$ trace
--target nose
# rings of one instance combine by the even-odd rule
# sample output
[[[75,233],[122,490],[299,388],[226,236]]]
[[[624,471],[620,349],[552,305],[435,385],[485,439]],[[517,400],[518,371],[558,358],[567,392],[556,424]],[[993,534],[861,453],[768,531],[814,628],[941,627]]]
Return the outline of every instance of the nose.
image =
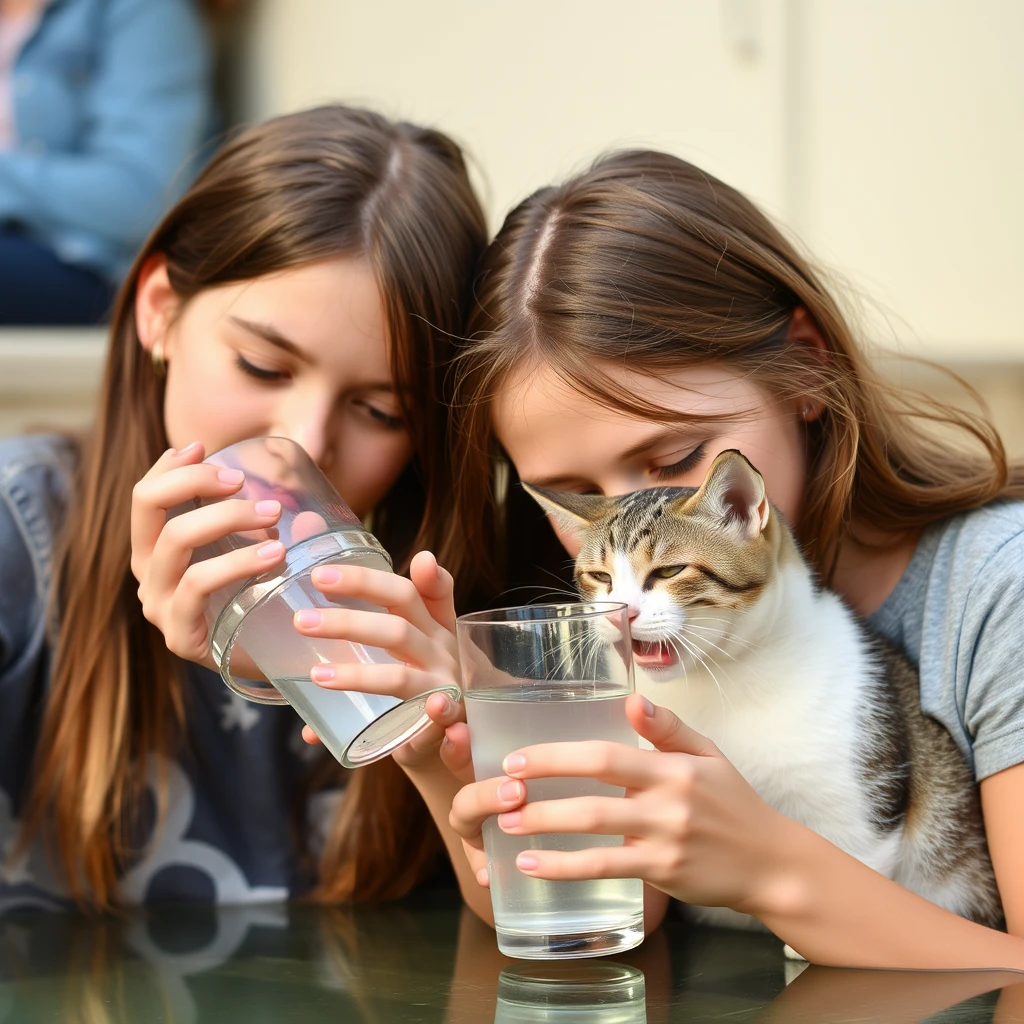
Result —
[[[627,611],[627,617],[630,624],[639,614],[639,608],[629,605]]]
[[[304,414],[291,417],[274,427],[274,432],[279,436],[284,436],[301,445],[313,461],[322,467],[329,455],[330,443],[330,410],[307,409],[303,410]]]

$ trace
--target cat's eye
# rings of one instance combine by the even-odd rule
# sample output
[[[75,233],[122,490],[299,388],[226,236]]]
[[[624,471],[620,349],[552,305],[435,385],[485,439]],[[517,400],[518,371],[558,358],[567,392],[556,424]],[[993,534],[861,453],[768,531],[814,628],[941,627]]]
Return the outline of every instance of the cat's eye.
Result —
[[[612,580],[610,574],[604,572],[594,571],[588,571],[584,574],[595,582],[599,583],[606,586],[611,586]]]
[[[651,577],[658,579],[669,579],[679,575],[686,567],[685,564],[678,565],[664,566],[653,570],[650,574]]]

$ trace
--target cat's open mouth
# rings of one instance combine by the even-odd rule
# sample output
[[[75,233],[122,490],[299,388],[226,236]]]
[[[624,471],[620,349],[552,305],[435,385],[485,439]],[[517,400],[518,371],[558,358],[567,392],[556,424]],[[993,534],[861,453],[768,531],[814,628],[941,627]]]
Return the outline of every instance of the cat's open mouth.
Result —
[[[672,646],[665,642],[658,641],[648,642],[634,639],[631,644],[635,663],[642,667],[666,667],[675,663],[676,655]]]

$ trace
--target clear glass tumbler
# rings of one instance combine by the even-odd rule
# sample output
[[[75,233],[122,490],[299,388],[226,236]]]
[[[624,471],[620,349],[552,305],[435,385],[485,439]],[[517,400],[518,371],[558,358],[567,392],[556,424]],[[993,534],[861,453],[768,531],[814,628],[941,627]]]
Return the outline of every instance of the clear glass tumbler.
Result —
[[[479,780],[501,776],[504,756],[524,746],[561,741],[604,740],[638,747],[638,737],[625,716],[624,703],[633,689],[632,654],[626,605],[614,603],[527,605],[466,615],[456,620],[475,777]],[[483,829],[498,946],[508,956],[537,959],[597,956],[632,948],[643,939],[643,889],[640,879],[549,881],[526,876],[515,865],[516,856],[528,848],[568,851],[623,844],[623,837],[580,834],[506,835],[491,817]],[[589,795],[622,796],[625,790],[586,778],[549,778],[528,781],[528,800],[555,800]]]
[[[549,964],[523,968],[507,968],[500,973],[494,1024],[646,1024],[645,977],[638,969],[615,963],[597,963],[584,965]]]
[[[207,456],[206,463],[242,471],[245,479],[240,490],[228,497],[253,500],[272,499],[281,502],[282,514],[275,528],[234,533],[194,552],[195,561],[278,538],[286,547],[285,562],[269,571],[214,593],[207,612],[212,652],[225,684],[246,699],[268,704],[290,704],[344,766],[354,767],[378,761],[430,723],[423,707],[432,690],[404,702],[395,697],[325,689],[310,680],[312,666],[330,663],[383,663],[395,661],[384,650],[352,642],[306,637],[294,628],[293,613],[304,608],[350,607],[385,612],[361,600],[330,601],[313,586],[309,573],[316,565],[349,563],[391,573],[390,557],[373,535],[367,532],[302,447],[287,438],[261,437],[242,441]],[[232,670],[232,654],[241,648],[265,676],[267,681],[240,678]],[[172,515],[222,499],[197,499],[172,511]],[[440,690],[459,700],[457,687]]]

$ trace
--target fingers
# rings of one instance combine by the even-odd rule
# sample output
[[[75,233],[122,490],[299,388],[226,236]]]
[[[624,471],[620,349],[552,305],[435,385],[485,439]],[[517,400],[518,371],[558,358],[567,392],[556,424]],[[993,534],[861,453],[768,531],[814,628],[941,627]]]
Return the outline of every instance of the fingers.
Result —
[[[457,722],[462,712],[460,703],[441,693],[431,695],[426,702],[425,709],[431,720],[431,724],[413,737],[395,755],[399,762],[410,766],[435,758],[438,754],[439,748],[445,740],[445,729],[450,725]]]
[[[445,739],[440,748],[440,754],[442,762],[452,774],[461,779],[472,782],[473,776],[473,770],[468,727],[465,722],[460,722],[448,727],[445,732]]]
[[[451,634],[455,634],[454,579],[448,571],[439,566],[433,554],[426,550],[415,555],[410,565],[410,578],[420,595],[427,610],[433,619],[442,626]]]
[[[171,448],[159,458],[133,489],[130,527],[133,556],[132,569],[138,579],[136,560],[138,553],[148,554],[165,523],[167,509],[195,497],[199,492],[190,489],[183,483],[177,499],[165,503],[167,485],[161,481],[167,476],[172,477],[171,486],[180,478],[179,471],[186,470],[192,480],[198,475],[202,486],[213,489],[213,494],[230,494],[241,485],[228,486],[218,479],[215,471],[211,473],[197,468],[194,464],[202,459],[203,449],[200,444],[193,444],[177,453]]]
[[[467,784],[456,795],[449,818],[450,826],[464,841],[477,848],[482,848],[481,830],[483,823],[488,817],[512,810],[526,798],[526,786],[521,781],[499,777]]]
[[[503,770],[511,777],[523,779],[550,777],[582,777],[598,779],[608,784],[633,789],[648,787],[661,780],[664,774],[655,752],[606,741],[583,741],[543,744],[523,748],[508,755],[503,764]]]
[[[651,874],[648,851],[636,844],[610,847],[594,847],[579,851],[565,852],[541,850],[532,850],[520,853],[516,859],[516,867],[527,876],[552,880],[576,880],[610,878],[648,878]]]
[[[314,745],[318,745],[323,743],[313,729],[308,724],[304,724],[301,731],[302,738],[307,744]]]
[[[400,663],[364,664],[360,663],[319,664],[311,669],[310,678],[323,688],[328,689],[393,696],[406,700],[430,690],[452,685],[450,676],[435,674]],[[449,702],[456,707],[456,701]]]
[[[643,836],[649,831],[651,825],[649,809],[641,805],[639,801],[617,797],[586,796],[574,798],[528,802],[512,811],[500,814],[497,819],[498,826],[509,835],[523,835],[553,833],[579,833],[596,835]]]
[[[346,608],[303,609],[295,613],[294,621],[296,629],[304,635],[344,640],[384,649],[393,657],[422,670],[443,674],[447,685],[458,685],[458,671],[455,659],[444,646],[428,636],[412,622],[400,616]],[[386,579],[390,574],[369,570]]]
[[[229,498],[191,511],[169,520],[161,531],[152,549],[147,584],[157,590],[176,585],[187,567],[195,550],[235,532],[269,531],[280,518],[281,507],[279,502],[271,500],[254,502],[246,500]],[[266,532],[265,541],[276,539]]]
[[[437,630],[437,624],[428,611],[414,583],[405,577],[362,566],[326,565],[315,568],[310,576],[318,590],[331,600],[343,602],[345,598],[355,598],[383,608],[394,615],[404,619],[429,637]]]
[[[626,700],[626,712],[630,723],[638,734],[652,743],[656,749],[668,752],[679,752],[699,756],[714,756],[720,752],[712,741],[689,727],[668,709],[654,705],[640,694],[633,694]]]

